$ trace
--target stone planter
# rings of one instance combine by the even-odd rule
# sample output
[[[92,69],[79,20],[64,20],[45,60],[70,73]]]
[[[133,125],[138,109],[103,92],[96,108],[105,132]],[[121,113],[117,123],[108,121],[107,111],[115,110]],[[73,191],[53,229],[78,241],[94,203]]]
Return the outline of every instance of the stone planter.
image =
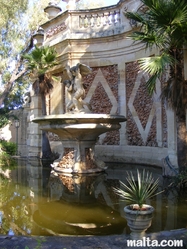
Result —
[[[124,208],[125,216],[128,225],[131,231],[132,231],[131,236],[132,237],[135,239],[136,238],[140,238],[144,236],[145,236],[145,231],[151,226],[153,215],[154,209],[152,206],[148,205],[144,205],[144,208],[147,210],[132,210],[132,205],[129,205]]]

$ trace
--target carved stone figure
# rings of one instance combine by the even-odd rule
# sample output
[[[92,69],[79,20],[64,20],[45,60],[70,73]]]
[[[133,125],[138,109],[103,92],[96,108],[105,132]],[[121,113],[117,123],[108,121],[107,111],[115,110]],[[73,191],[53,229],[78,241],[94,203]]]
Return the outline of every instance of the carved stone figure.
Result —
[[[83,75],[87,75],[92,72],[91,68],[83,64],[79,63],[75,66],[71,67],[71,69],[68,65],[63,71],[62,81],[65,85],[67,90],[68,96],[68,102],[66,105],[66,111],[75,113],[76,112],[90,112],[91,108],[89,104],[83,100],[85,96],[85,90],[83,84],[82,77]]]
[[[30,92],[26,92],[24,95],[23,99],[24,103],[24,106],[28,106],[26,105],[30,104],[31,100],[31,97]]]

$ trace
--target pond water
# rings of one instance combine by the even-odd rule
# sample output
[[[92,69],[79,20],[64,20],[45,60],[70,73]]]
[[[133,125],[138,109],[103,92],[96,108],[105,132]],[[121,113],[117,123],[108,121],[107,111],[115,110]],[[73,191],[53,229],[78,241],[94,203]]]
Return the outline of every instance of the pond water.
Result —
[[[119,180],[124,182],[128,171],[132,171],[136,172],[137,168],[141,169],[145,168],[153,173],[155,179],[159,177],[160,181],[160,189],[164,189],[168,184],[167,180],[163,178],[161,169],[152,167],[135,165],[108,163],[108,168],[105,173],[92,175],[68,175],[58,174],[53,171],[47,162],[42,164],[39,160],[34,159],[29,161],[19,159],[16,166],[11,169],[4,169],[1,171],[0,192],[0,234],[21,235],[47,235],[51,236],[56,235],[98,235],[121,234],[126,234],[130,233],[123,211],[125,204],[113,191],[113,187],[120,187]],[[187,218],[186,214],[187,204],[187,197],[184,195],[177,195],[175,191],[168,191],[156,196],[149,204],[155,207],[155,211],[152,225],[146,232],[154,232],[182,228],[187,227]]]

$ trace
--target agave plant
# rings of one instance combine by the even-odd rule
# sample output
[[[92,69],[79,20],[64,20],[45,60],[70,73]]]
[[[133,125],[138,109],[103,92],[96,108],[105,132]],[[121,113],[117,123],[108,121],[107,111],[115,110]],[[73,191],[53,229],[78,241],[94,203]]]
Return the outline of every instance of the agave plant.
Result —
[[[127,184],[124,183],[120,181],[122,188],[114,188],[115,193],[117,194],[125,200],[132,204],[138,204],[140,210],[141,209],[143,205],[144,204],[145,204],[147,200],[158,194],[157,190],[158,188],[159,180],[158,178],[155,180],[150,172],[143,170],[142,174],[138,169],[137,172],[137,182],[132,172],[127,172]]]

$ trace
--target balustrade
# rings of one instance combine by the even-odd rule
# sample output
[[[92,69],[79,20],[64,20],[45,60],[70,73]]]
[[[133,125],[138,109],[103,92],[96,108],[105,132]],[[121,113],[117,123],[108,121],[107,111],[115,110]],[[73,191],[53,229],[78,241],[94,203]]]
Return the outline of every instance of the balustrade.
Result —
[[[120,10],[115,10],[113,11],[112,11],[100,13],[92,14],[94,13],[88,14],[83,14],[79,16],[79,26],[80,28],[97,27],[107,26],[114,25],[119,25],[121,21],[120,14]]]
[[[69,37],[74,38],[81,36],[81,33],[87,37],[91,36],[94,31],[94,35],[98,37],[102,36],[107,36],[113,34],[118,34],[123,32],[127,25],[124,21],[123,8],[118,8],[110,7],[108,8],[103,8],[91,10],[79,10],[67,11],[63,13],[57,17],[42,25],[45,35],[45,42],[49,39],[51,40],[53,36],[60,34],[62,39],[68,39]]]

